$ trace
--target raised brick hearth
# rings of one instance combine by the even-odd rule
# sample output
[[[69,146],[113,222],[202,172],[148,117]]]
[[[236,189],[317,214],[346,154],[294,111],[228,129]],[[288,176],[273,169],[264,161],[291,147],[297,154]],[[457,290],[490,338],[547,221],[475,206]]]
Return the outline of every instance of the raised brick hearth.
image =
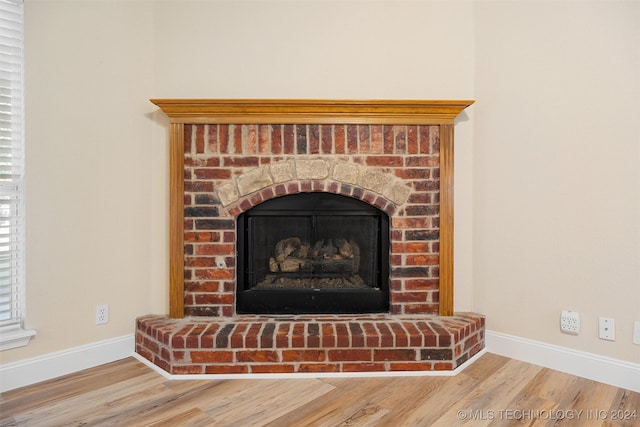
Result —
[[[454,316],[341,315],[337,316],[257,316],[245,315],[227,319],[190,318],[177,320],[161,316],[147,316],[138,319],[137,353],[172,374],[288,373],[307,372],[439,371],[455,369],[484,348],[484,317],[471,313],[461,313]]]
[[[210,373],[418,371],[453,370],[484,347],[484,317],[473,313],[453,313],[453,218],[452,195],[453,171],[453,118],[472,101],[410,101],[406,102],[155,100],[171,120],[170,316],[144,316],[137,320],[136,352],[172,374]],[[376,207],[389,215],[389,313],[328,315],[237,315],[236,310],[236,219],[243,213],[269,199],[306,192],[326,192],[352,197]]]

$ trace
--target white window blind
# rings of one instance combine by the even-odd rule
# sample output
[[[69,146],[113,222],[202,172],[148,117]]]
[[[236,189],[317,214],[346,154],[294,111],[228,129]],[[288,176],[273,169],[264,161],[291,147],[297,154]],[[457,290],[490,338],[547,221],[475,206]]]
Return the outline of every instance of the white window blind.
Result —
[[[24,313],[24,157],[23,130],[23,0],[0,0],[0,333],[0,350],[25,345],[34,332],[22,330],[22,321]]]

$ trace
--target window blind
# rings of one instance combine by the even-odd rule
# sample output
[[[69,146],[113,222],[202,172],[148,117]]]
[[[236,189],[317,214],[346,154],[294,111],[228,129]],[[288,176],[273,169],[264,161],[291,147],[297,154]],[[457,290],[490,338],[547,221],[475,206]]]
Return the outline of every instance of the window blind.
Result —
[[[0,327],[4,328],[19,325],[22,320],[24,306],[23,302],[24,278],[24,156],[23,133],[23,5],[21,0],[0,0]]]

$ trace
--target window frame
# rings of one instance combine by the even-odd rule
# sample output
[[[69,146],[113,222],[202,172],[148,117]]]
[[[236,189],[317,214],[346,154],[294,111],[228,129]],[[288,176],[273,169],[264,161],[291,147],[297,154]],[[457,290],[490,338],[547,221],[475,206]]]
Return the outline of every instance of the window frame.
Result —
[[[0,351],[27,345],[37,331],[24,329],[26,297],[25,292],[25,170],[24,123],[24,0],[0,0],[0,86],[7,85],[0,90],[0,135],[3,151],[1,160],[10,159],[0,166],[0,206],[4,212],[0,212],[0,251],[6,250],[6,257],[0,261],[4,270],[0,279],[0,290],[5,291],[1,296],[2,310],[0,314],[8,317],[0,321]]]

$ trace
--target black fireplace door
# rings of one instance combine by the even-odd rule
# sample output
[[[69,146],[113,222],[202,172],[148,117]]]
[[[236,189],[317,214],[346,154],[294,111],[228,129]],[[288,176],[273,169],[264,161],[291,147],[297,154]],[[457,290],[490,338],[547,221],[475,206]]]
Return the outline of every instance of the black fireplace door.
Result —
[[[384,212],[360,200],[335,194],[317,192],[284,196],[267,201],[245,212],[238,217],[237,266],[237,313],[282,314],[366,313],[389,312],[389,218]]]

